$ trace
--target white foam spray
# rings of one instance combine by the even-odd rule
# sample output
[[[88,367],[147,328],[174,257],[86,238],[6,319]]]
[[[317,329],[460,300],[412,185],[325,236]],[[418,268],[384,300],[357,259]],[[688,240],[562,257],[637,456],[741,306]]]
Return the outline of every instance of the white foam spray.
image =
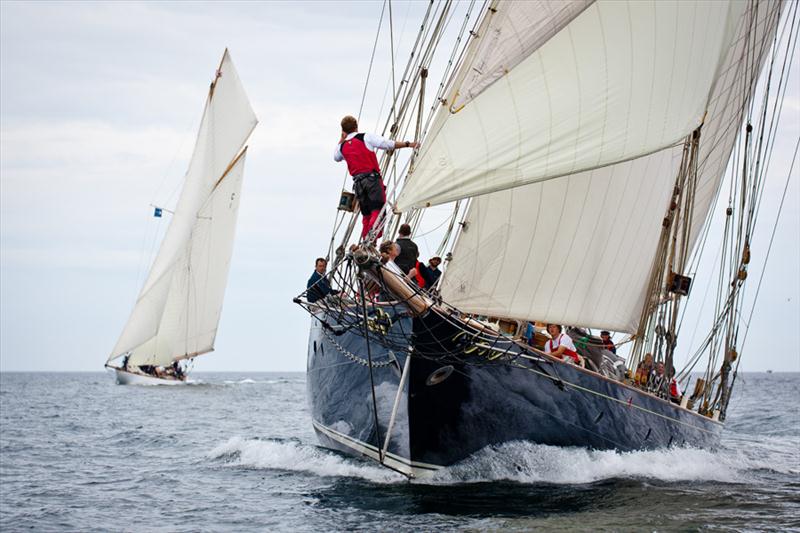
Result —
[[[395,483],[405,481],[404,477],[378,465],[344,457],[325,449],[295,441],[284,441],[249,439],[234,437],[210,451],[208,457],[212,459],[228,458],[232,465],[254,468],[304,472],[320,476],[343,477],[355,477],[378,483]]]
[[[747,483],[764,471],[792,474],[800,473],[800,467],[794,453],[797,438],[767,438],[765,442],[734,442],[718,451],[684,448],[634,452],[594,451],[582,448],[565,448],[534,444],[529,442],[513,442],[485,448],[459,463],[436,472],[432,478],[414,480],[415,483],[443,485],[492,481],[512,481],[522,483],[585,484],[610,479],[649,479],[669,482],[696,481],[700,482]],[[207,456],[213,459],[227,459],[231,465],[248,467],[305,472],[321,476],[354,477],[377,483],[396,483],[405,481],[404,477],[377,464],[340,455],[323,448],[294,441],[257,440],[234,437],[213,449]],[[766,453],[762,446],[768,447],[771,453]]]
[[[794,468],[791,462],[776,464],[773,456],[769,458],[759,454],[757,450],[725,449],[716,452],[691,448],[673,448],[661,450],[628,452],[608,451],[596,451],[580,448],[564,448],[533,444],[528,442],[513,442],[483,449],[464,461],[440,471],[431,479],[431,483],[449,483],[504,480],[527,483],[582,484],[617,478],[652,479],[670,482],[687,481],[712,481],[730,483],[748,482],[756,470],[771,470],[790,474]]]

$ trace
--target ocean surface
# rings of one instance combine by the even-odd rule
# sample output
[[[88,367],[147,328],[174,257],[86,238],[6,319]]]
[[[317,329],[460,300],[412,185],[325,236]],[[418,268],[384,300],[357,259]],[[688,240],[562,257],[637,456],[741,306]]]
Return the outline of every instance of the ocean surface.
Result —
[[[424,482],[412,481],[365,460],[350,458],[319,446],[310,423],[303,373],[259,373],[193,374],[194,384],[184,387],[119,387],[105,373],[4,373],[0,375],[0,531],[320,531],[363,530],[422,531],[462,530],[629,531],[800,531],[800,374],[744,374],[737,385],[720,450],[713,452],[694,449],[623,453],[556,448],[517,442],[484,450]]]

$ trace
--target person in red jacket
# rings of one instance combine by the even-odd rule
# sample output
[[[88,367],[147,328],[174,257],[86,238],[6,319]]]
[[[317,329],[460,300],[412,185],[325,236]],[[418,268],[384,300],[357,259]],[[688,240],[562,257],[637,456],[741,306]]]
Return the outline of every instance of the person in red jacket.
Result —
[[[385,188],[380,172],[378,160],[375,153],[376,149],[391,150],[402,148],[418,148],[418,142],[400,141],[394,141],[375,134],[357,132],[358,126],[356,119],[351,116],[345,116],[341,122],[342,133],[334,154],[334,160],[338,162],[345,160],[348,166],[348,170],[354,181],[354,192],[358,200],[362,217],[362,226],[361,239],[365,237],[373,227],[386,201]]]

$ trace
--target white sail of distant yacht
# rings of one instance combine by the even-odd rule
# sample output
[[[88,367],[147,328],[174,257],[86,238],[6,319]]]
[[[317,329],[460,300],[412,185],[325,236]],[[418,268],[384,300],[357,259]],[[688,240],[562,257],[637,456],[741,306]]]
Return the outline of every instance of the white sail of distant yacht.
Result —
[[[227,49],[209,89],[196,142],[179,199],[166,234],[129,318],[106,363],[120,358],[124,363],[116,369],[118,382],[150,382],[181,383],[173,374],[153,375],[160,368],[213,351],[227,282],[247,148],[245,144],[256,125],[257,120]]]

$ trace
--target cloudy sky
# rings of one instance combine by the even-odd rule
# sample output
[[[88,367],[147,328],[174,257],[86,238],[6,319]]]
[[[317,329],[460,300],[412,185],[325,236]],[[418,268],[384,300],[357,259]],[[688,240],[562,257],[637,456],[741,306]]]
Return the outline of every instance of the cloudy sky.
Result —
[[[1,2],[0,7],[0,370],[100,370],[126,321],[168,219],[153,219],[150,204],[174,205],[194,139],[208,85],[224,49],[228,46],[260,123],[251,139],[228,290],[214,354],[198,359],[196,370],[304,370],[309,317],[290,301],[304,287],[317,255],[324,255],[344,170],[330,160],[341,115],[358,112],[382,2],[200,3]],[[793,177],[745,350],[745,370],[800,370],[800,354],[796,339],[800,323],[800,182]],[[800,70],[795,66],[769,185],[764,199],[760,252],[765,250],[800,129]],[[378,121],[390,71],[388,41],[381,41],[361,125],[371,130]],[[401,58],[417,33],[424,3],[394,2],[395,46]],[[437,243],[422,239],[423,257]],[[751,275],[759,275],[763,256],[758,256]]]

